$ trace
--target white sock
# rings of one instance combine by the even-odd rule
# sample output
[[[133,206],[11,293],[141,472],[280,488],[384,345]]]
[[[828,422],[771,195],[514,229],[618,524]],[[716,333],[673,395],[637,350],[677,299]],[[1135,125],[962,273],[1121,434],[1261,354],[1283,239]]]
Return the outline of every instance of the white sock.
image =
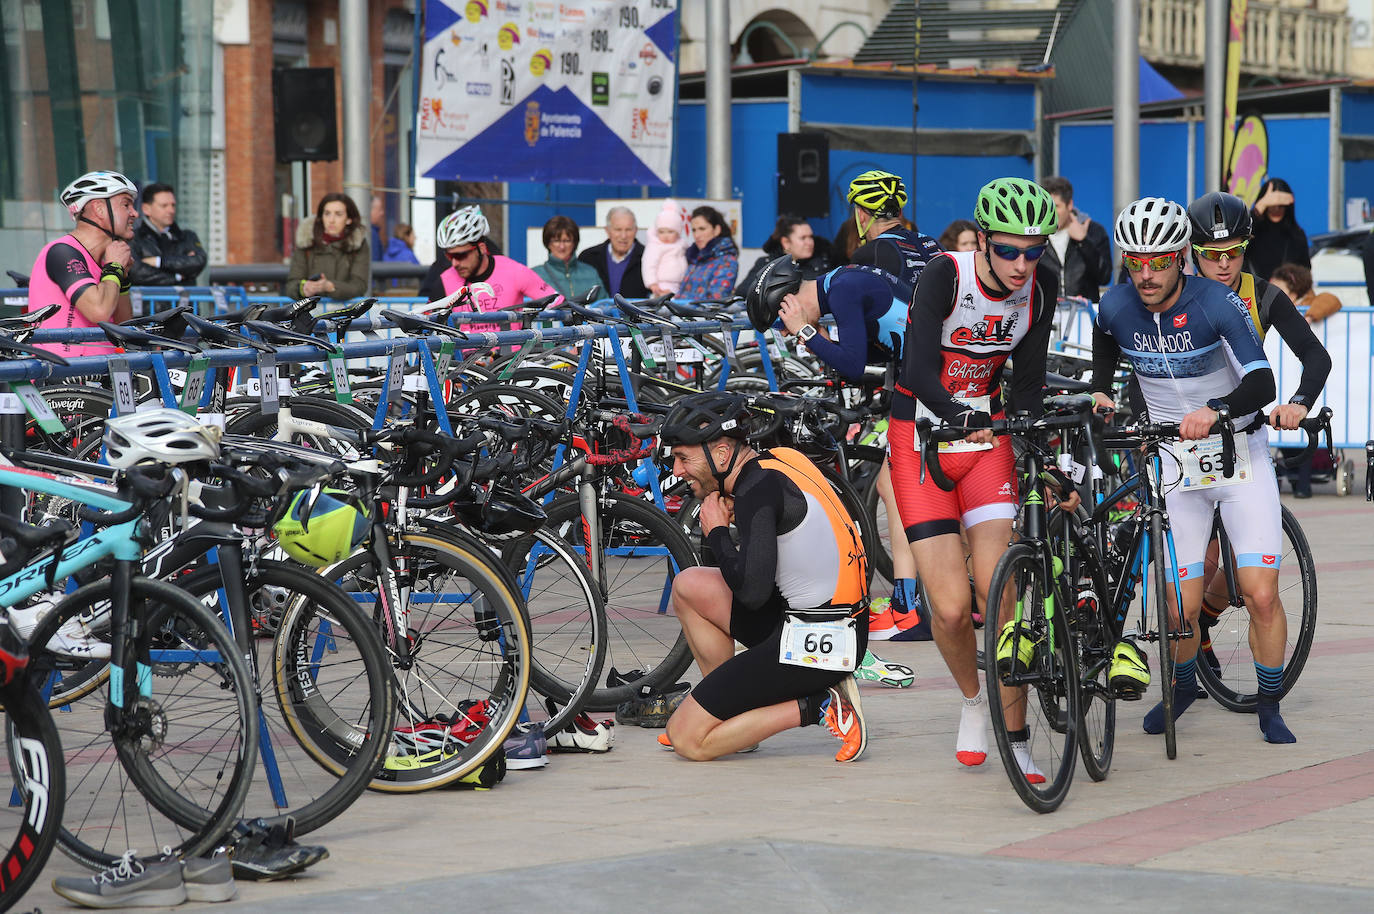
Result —
[[[1030,783],[1044,783],[1046,779],[1031,756],[1028,742],[1022,741],[1012,741],[1011,746],[1014,755],[1022,772]]]
[[[956,746],[956,759],[963,764],[969,766],[981,765],[986,759],[988,750],[987,733],[988,718],[982,687],[974,698],[964,697]]]

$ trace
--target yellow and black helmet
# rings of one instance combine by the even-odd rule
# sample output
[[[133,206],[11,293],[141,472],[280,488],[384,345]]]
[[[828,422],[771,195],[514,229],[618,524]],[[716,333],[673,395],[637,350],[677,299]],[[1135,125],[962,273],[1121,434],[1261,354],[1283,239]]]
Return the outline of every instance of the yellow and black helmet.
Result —
[[[847,197],[849,203],[860,207],[878,216],[893,217],[900,215],[908,200],[908,196],[901,178],[894,174],[877,170],[870,170],[859,175],[851,182]]]

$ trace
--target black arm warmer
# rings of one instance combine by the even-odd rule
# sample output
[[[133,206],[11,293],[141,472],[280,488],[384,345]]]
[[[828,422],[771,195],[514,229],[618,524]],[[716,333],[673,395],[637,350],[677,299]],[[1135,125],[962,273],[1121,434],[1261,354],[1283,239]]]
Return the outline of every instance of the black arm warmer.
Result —
[[[1233,417],[1258,411],[1275,399],[1276,386],[1274,372],[1268,367],[1249,372],[1241,380],[1237,387],[1222,399],[1229,406]]]
[[[1295,394],[1305,397],[1308,405],[1314,405],[1324,386],[1332,366],[1331,358],[1306,321],[1287,296],[1280,293],[1272,301],[1269,312],[1272,327],[1278,331],[1282,339],[1298,358],[1302,366],[1299,384]]]
[[[1112,390],[1121,351],[1116,339],[1094,322],[1092,346],[1092,391],[1110,395]]]

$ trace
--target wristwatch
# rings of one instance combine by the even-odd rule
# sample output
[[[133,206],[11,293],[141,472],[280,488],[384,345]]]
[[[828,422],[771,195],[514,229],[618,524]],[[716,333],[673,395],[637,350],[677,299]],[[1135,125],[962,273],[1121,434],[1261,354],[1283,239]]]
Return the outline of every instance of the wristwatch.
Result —
[[[809,343],[817,334],[817,328],[811,324],[806,324],[796,334],[799,339],[802,343]]]
[[[1312,404],[1310,398],[1304,395],[1296,394],[1287,402],[1292,405],[1300,405],[1310,410]]]
[[[1215,398],[1207,400],[1205,406],[1215,411],[1220,415],[1225,416],[1229,416],[1230,412],[1230,405],[1224,400],[1220,398]]]

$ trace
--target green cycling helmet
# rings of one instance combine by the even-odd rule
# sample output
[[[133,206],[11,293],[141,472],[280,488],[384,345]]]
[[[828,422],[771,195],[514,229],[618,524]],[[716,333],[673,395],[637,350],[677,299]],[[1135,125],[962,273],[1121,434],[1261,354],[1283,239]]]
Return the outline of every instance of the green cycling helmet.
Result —
[[[981,229],[986,233],[999,232],[1027,236],[1050,236],[1058,229],[1055,204],[1049,193],[1034,182],[1018,178],[999,178],[990,182],[980,190],[975,207],[975,218]]]
[[[287,511],[273,527],[273,532],[280,545],[290,556],[301,563],[317,567],[325,567],[345,558],[368,537],[369,516],[353,494],[339,489],[325,488],[311,501],[311,490],[301,490],[292,496]]]

